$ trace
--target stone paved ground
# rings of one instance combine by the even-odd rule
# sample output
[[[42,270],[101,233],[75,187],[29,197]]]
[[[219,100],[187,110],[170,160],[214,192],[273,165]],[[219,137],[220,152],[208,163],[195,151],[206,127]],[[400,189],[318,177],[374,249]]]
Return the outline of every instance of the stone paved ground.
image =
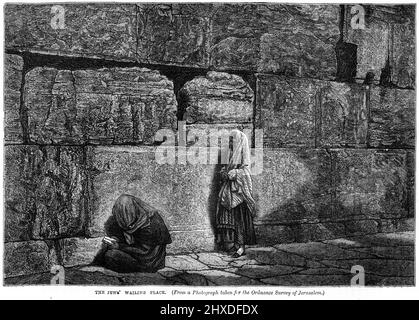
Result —
[[[233,285],[323,286],[336,286],[349,285],[353,275],[350,271],[353,265],[360,265],[364,267],[366,285],[375,286],[414,286],[414,232],[401,232],[332,240],[320,242],[282,244],[269,247],[254,246],[248,249],[246,256],[235,259],[226,254],[215,252],[166,256],[166,267],[155,274],[136,273],[130,274],[120,274],[101,268],[88,266],[66,269],[66,284],[149,285],[194,285],[198,286]],[[5,284],[48,284],[51,274],[45,273],[41,274],[6,279]]]

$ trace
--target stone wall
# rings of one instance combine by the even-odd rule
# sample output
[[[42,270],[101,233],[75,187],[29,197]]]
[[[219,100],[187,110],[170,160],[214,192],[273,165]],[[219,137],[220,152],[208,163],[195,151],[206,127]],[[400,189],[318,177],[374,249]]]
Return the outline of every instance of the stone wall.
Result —
[[[157,163],[156,152],[163,141],[172,138],[179,143],[184,132],[189,133],[186,145],[211,142],[235,127],[244,131],[252,143],[258,145],[255,129],[263,130],[263,171],[254,177],[254,190],[258,210],[255,222],[259,244],[310,241],[401,230],[406,228],[414,214],[415,107],[414,6],[365,6],[366,28],[352,30],[350,6],[329,5],[251,4],[97,4],[63,4],[65,23],[63,29],[51,27],[51,5],[27,5],[9,4],[5,6],[5,98],[4,102],[5,150],[5,276],[9,277],[46,271],[53,264],[72,266],[89,264],[100,247],[104,223],[111,213],[112,204],[121,193],[128,193],[140,197],[160,210],[172,234],[173,243],[167,247],[170,253],[214,250],[214,219],[219,188],[219,165],[193,163],[185,149],[176,148],[175,165]],[[175,130],[175,138],[155,134],[161,129]],[[200,136],[212,132],[212,137]]]

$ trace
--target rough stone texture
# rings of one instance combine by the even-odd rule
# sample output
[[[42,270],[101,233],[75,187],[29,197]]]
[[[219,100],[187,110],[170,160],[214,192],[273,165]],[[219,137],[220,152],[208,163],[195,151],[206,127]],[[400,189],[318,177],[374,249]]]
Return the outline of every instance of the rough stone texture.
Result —
[[[182,106],[183,118],[188,124],[193,123],[248,123],[252,121],[253,113],[253,91],[245,81],[240,77],[232,74],[217,72],[208,72],[206,77],[197,77],[185,84],[179,92],[179,97],[182,102]]]
[[[380,222],[379,218],[378,221],[374,220],[356,220],[346,221],[344,222],[346,235],[351,236],[362,235],[375,234],[379,232],[379,220]]]
[[[314,5],[264,4],[250,4],[216,4],[213,15],[211,52],[211,65],[218,69],[240,69],[279,73],[294,76],[311,77],[325,79],[333,79],[336,74],[336,60],[334,47],[339,38],[339,5]]]
[[[257,221],[292,224],[293,223],[316,222],[324,216],[330,216],[331,212],[332,186],[330,176],[331,159],[326,151],[313,149],[305,150],[277,149],[264,149],[263,168],[263,172],[259,175],[253,177],[254,184],[253,188],[258,207]]]
[[[5,54],[4,67],[4,137],[5,143],[23,143],[23,134],[20,115],[21,101],[20,103],[21,93],[23,63],[23,58],[17,55]]]
[[[407,152],[402,150],[389,151],[344,149],[333,149],[329,152],[319,149],[300,150],[284,149],[264,149],[263,173],[254,177],[254,192],[257,203],[258,213],[255,221],[258,243],[268,244],[298,242],[317,241],[361,234],[373,234],[379,232],[387,232],[402,231],[404,218],[408,217],[413,202],[412,171],[408,167]]]
[[[181,253],[200,252],[213,251],[215,246],[215,239],[214,234],[212,229],[204,229],[208,227],[203,225],[203,229],[199,229],[195,227],[198,230],[174,230],[174,228],[170,228],[170,233],[172,240],[172,244],[168,245],[166,249],[168,253],[173,254]]]
[[[102,241],[103,237],[99,237],[95,238],[67,238],[62,240],[63,260],[63,266],[68,267],[84,265],[90,264],[100,249],[102,245]]]
[[[162,216],[171,231],[175,231],[171,247],[187,251],[209,248],[213,247],[212,222],[215,212],[216,197],[217,193],[214,166],[198,164],[194,165],[170,164],[159,164],[155,158],[156,147],[93,147],[90,149],[92,180],[92,209],[90,223],[88,229],[91,235],[98,236],[103,234],[103,227],[105,222],[111,214],[113,203],[121,194],[130,194],[138,197],[160,210]]]
[[[104,68],[96,70],[58,70],[54,68],[47,68],[37,67],[26,74],[24,93],[24,103],[28,118],[28,128],[30,140],[37,143],[81,144],[86,143],[102,144],[141,143],[149,144],[153,142],[156,131],[161,128],[172,128],[176,122],[176,101],[173,91],[173,83],[156,71],[143,68]]]
[[[357,45],[357,78],[364,79],[368,72],[373,72],[375,76],[374,80],[378,82],[381,77],[386,78],[384,82],[391,83],[401,87],[414,87],[415,77],[415,70],[414,17],[415,7],[410,5],[400,6],[363,5],[365,12],[365,29],[352,29],[351,24],[352,15],[350,13],[352,5],[346,5],[345,11],[344,36],[344,40]]]
[[[95,57],[123,60],[134,60],[136,49],[136,5],[125,5],[103,4],[99,3],[93,4],[76,4],[61,4],[64,10],[64,29],[54,29],[51,24],[55,14],[51,12],[53,5],[25,4],[6,4],[5,9],[5,40],[6,48],[50,54],[74,56]]]
[[[13,242],[4,244],[4,277],[11,277],[38,273],[48,271],[50,270],[51,266],[58,263],[56,252],[52,242],[36,241],[25,241],[23,242]]]
[[[391,78],[393,83],[399,87],[408,88],[406,87],[413,88],[415,87],[416,72],[415,61],[416,52],[415,54],[415,18],[413,17],[406,23],[393,25],[393,31],[392,70]],[[413,13],[415,10],[413,7],[412,9]]]
[[[255,120],[256,128],[264,130],[263,142],[266,147],[301,146],[308,147],[315,147],[315,112],[317,95],[317,81],[313,80],[288,79],[280,77],[259,75],[257,82],[256,111],[256,118]]]
[[[306,242],[313,241],[321,241],[329,239],[333,239],[337,237],[346,235],[346,231],[344,223],[338,222],[304,223],[297,222],[281,224],[275,224],[275,222],[266,222],[262,221],[255,226],[258,243],[265,245],[274,245],[280,243]]]
[[[263,245],[273,245],[279,243],[290,243],[295,241],[295,236],[293,233],[291,226],[281,225],[270,223],[263,221],[259,222],[255,221],[255,230],[257,242]]]
[[[319,113],[317,117],[317,146],[324,147],[365,147],[367,142],[368,122],[367,90],[364,86],[351,84],[332,82],[327,83],[325,82],[321,84],[320,93],[319,105],[317,109]]]
[[[367,95],[366,88],[361,85],[303,79],[292,79],[274,76],[258,75],[257,92],[256,127],[264,130],[264,145],[270,147],[326,147],[341,146],[362,147],[366,145],[367,139],[368,118]]]
[[[415,126],[416,96],[415,91],[410,90],[393,89],[373,86],[370,92],[370,112],[369,135],[369,145],[373,147],[384,148],[415,148]]]
[[[5,241],[60,237],[75,235],[83,233],[85,218],[87,176],[84,167],[84,153],[82,147],[26,146],[5,146]]]
[[[167,256],[166,259],[166,266],[175,270],[186,271],[207,270],[210,268],[205,264],[199,261],[188,255],[178,255],[176,256]]]
[[[295,236],[295,242],[322,241],[328,239],[333,239],[337,237],[343,236],[346,234],[345,225],[339,222],[334,222],[333,216],[329,217],[321,217],[321,220],[332,221],[330,222],[313,223],[301,224],[294,224],[292,227],[293,233]]]
[[[409,217],[414,219],[415,215],[415,173],[416,169],[415,160],[415,151],[407,151],[407,182],[408,202]],[[414,228],[414,221],[412,227]]]
[[[137,34],[138,39],[137,46],[137,58],[140,62],[147,63],[151,63],[200,67],[207,67],[209,62],[210,20],[210,12],[212,4],[183,4],[179,3],[155,4],[145,4],[137,4],[138,11],[137,16],[138,21]]]
[[[395,151],[377,150],[333,150],[332,153],[334,166],[333,173],[333,182],[336,188],[336,192],[333,219],[355,220],[376,218],[397,218],[406,217],[408,213],[407,173],[406,152],[402,150]],[[370,227],[365,226],[369,232],[376,229],[375,222],[369,222]],[[351,222],[351,224],[357,223],[352,229],[360,231],[361,221]]]

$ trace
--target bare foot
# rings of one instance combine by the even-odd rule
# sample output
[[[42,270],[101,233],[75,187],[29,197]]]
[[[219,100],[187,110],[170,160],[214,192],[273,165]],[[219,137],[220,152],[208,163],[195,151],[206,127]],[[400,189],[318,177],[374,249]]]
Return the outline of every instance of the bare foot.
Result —
[[[239,258],[241,256],[245,255],[245,251],[244,248],[240,247],[242,248],[240,248],[234,253],[232,257],[235,258]]]

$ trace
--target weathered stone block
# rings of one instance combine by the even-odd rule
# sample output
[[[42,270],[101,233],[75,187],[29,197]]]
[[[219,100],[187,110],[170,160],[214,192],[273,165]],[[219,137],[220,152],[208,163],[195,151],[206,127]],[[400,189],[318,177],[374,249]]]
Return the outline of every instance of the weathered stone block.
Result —
[[[99,251],[102,246],[102,241],[103,237],[99,237],[97,238],[68,238],[62,240],[63,260],[63,265],[66,267],[78,266],[83,265],[87,265],[91,263],[96,255]]]
[[[339,38],[339,5],[314,5],[266,4],[249,4],[223,4],[215,5],[212,28],[211,65],[219,70],[226,69],[240,69],[279,73],[294,76],[311,77],[325,79],[333,79],[336,74],[336,60],[334,47]]]
[[[72,71],[38,67],[27,73],[25,80],[24,97],[25,108],[28,116],[29,137],[32,142],[43,143],[76,144],[93,143],[109,144],[134,143],[153,143],[155,134],[159,128],[172,128],[176,122],[176,101],[173,90],[173,83],[156,71],[143,68],[106,68],[95,70],[78,70]]]
[[[334,218],[342,220],[351,220],[404,217],[408,214],[407,201],[407,179],[406,152],[402,150],[395,151],[359,150],[332,150],[333,162],[333,182],[336,192],[334,208]]]
[[[196,231],[196,238],[201,237],[203,241],[197,241],[196,249],[202,247],[204,241],[206,249],[212,244],[206,242],[208,233],[212,233],[212,223],[215,214],[218,183],[216,177],[215,165],[199,164],[193,165],[189,163],[182,164],[176,163],[159,164],[156,158],[156,152],[161,149],[150,147],[91,147],[90,156],[92,179],[92,210],[88,229],[91,236],[103,235],[104,224],[111,214],[112,207],[116,199],[122,194],[130,194],[140,198],[156,208],[159,209],[171,232]],[[180,235],[174,238],[171,248],[184,247],[185,239]],[[173,147],[168,147],[168,154],[176,149]],[[189,244],[190,248],[195,247],[195,241]]]
[[[258,75],[257,86],[256,106],[257,106],[255,123],[257,128],[265,130],[263,140],[265,146],[270,147],[281,147],[294,146],[315,147],[315,115],[316,101],[318,98],[318,81],[297,79],[290,80],[282,77]]]
[[[347,236],[354,236],[361,235],[374,234],[379,232],[379,225],[378,221],[372,220],[351,220],[344,223],[345,227],[345,231]]]
[[[415,122],[416,100],[415,90],[408,90],[394,89],[379,87],[372,87],[370,92],[370,112],[369,135],[369,145],[373,147],[386,148],[415,148]]]
[[[341,146],[362,147],[366,146],[368,122],[367,89],[360,85],[325,81],[301,79],[291,79],[274,76],[258,75],[257,90],[256,128],[264,130],[264,145],[270,147],[315,147],[324,147]]]
[[[51,238],[76,235],[83,233],[85,216],[87,176],[84,167],[84,153],[82,147],[26,146],[6,146],[5,151],[5,237],[6,241],[46,238]]]
[[[281,243],[290,243],[295,242],[295,235],[294,235],[291,227],[287,226],[270,224],[262,223],[256,223],[255,226],[256,240],[259,245],[273,245]]]
[[[263,168],[263,172],[259,175],[253,177],[254,184],[253,188],[257,202],[257,207],[258,211],[256,221],[261,224],[274,222],[289,225],[297,223],[313,222],[317,222],[325,217],[331,217],[332,188],[330,174],[331,159],[326,151],[313,149],[306,150],[272,149],[264,149]]]
[[[295,242],[300,243],[300,242],[321,241],[329,239],[333,239],[345,236],[345,226],[341,223],[329,222],[327,223],[318,223],[296,224],[292,225],[292,231],[295,236]]]
[[[18,4],[9,4],[5,6],[5,48],[60,55],[107,58],[122,60],[134,60],[136,49],[136,6],[132,4],[119,5],[98,3],[94,4],[65,4],[58,5]]]
[[[411,6],[408,6],[413,13],[413,17],[408,22],[401,24],[393,24],[393,35],[391,79],[392,83],[399,87],[406,88],[414,88],[415,86],[416,73],[415,60],[415,19],[414,17],[415,7]]]
[[[380,227],[379,232],[382,233],[391,233],[410,232],[414,232],[415,230],[415,223],[414,218],[399,218],[395,219],[382,219],[379,221]]]
[[[48,241],[26,241],[22,242],[10,242],[4,244],[4,276],[8,277],[31,274],[49,271],[52,265],[57,264],[58,259],[52,242]]]
[[[252,121],[253,113],[253,91],[245,81],[241,77],[232,74],[216,72],[208,72],[206,77],[198,77],[186,83],[179,92],[179,96],[184,105],[181,106],[184,120],[188,123],[248,123]]]
[[[20,113],[21,103],[21,90],[22,80],[23,60],[19,55],[5,54],[4,67],[5,67],[4,80],[4,126],[5,130],[4,134],[5,143],[23,143],[23,132],[21,122],[22,121]]]
[[[137,59],[144,63],[172,64],[177,65],[199,67],[208,67],[209,60],[210,12],[212,4],[183,4],[179,3],[155,4],[137,4],[138,10],[137,18],[138,20],[137,35],[138,39],[137,46]]]
[[[367,142],[368,122],[367,89],[361,85],[332,82],[325,82],[321,84],[319,104],[317,108],[317,129],[318,133],[317,140],[317,146],[326,147],[340,146],[359,147],[365,147]]]

